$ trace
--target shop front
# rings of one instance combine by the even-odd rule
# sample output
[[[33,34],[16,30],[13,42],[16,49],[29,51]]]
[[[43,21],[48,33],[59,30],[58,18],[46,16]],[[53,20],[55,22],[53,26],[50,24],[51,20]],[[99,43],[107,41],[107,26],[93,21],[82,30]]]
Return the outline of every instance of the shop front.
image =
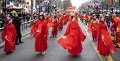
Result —
[[[14,10],[18,12],[22,12],[24,10],[23,7],[24,9],[24,4],[23,3],[19,3],[8,1],[10,2],[6,2],[6,7],[3,8],[3,12],[10,12]]]

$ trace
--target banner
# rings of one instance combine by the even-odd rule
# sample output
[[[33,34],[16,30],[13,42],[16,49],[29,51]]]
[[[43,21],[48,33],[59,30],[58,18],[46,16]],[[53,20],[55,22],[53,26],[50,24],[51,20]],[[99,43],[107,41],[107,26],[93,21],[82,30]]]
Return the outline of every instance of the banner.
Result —
[[[66,11],[72,11],[76,10],[76,9],[75,5],[74,7],[68,7],[67,6]]]
[[[115,5],[115,0],[108,0],[110,6],[111,5]]]

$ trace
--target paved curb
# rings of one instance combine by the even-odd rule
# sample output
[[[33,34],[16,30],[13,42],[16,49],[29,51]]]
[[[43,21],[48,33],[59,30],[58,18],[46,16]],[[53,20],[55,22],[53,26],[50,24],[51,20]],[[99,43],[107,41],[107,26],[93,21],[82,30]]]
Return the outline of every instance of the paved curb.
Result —
[[[22,38],[30,34],[30,32],[27,32],[23,34],[22,37]],[[4,47],[4,42],[2,43],[0,43],[0,49]]]

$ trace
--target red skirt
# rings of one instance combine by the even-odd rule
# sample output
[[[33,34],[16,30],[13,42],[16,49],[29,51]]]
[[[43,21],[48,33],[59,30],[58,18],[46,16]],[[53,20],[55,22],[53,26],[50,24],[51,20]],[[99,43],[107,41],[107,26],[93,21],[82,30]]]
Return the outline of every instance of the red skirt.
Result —
[[[92,32],[91,25],[92,24],[88,23],[88,31],[91,32]]]
[[[47,35],[45,38],[44,35],[40,34],[41,33],[36,33],[35,38],[35,45],[34,49],[35,47],[35,52],[42,52],[47,50],[48,46],[47,39]]]
[[[67,49],[70,54],[70,55],[75,56],[81,53],[83,48],[82,47],[82,42],[77,40],[76,37],[77,36],[71,35],[67,35],[66,38],[60,38],[58,41],[59,44],[65,49]]]
[[[52,35],[55,35],[56,37],[58,29],[57,26],[53,26],[52,31]]]
[[[93,38],[97,38],[97,30],[92,30],[92,36]]]

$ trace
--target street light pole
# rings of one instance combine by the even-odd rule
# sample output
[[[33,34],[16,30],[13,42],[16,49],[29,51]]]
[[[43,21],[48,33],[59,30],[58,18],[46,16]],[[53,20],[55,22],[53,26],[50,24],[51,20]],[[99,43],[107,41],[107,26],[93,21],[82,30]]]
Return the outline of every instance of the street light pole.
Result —
[[[40,0],[39,1],[39,16],[40,14]]]
[[[112,1],[112,7],[111,8],[113,14],[113,10],[114,6],[113,0]]]
[[[108,11],[109,7],[108,9],[109,6],[108,4],[109,4],[107,0],[107,13]]]
[[[103,11],[103,5],[102,7],[102,13]],[[103,4],[103,0],[102,1],[102,6]]]
[[[38,16],[40,16],[41,6],[41,2],[43,1],[39,0],[39,12]]]
[[[120,7],[119,9],[119,17],[120,15]],[[119,8],[120,6],[120,0],[119,1]]]
[[[33,20],[33,0],[31,0],[31,20]]]

